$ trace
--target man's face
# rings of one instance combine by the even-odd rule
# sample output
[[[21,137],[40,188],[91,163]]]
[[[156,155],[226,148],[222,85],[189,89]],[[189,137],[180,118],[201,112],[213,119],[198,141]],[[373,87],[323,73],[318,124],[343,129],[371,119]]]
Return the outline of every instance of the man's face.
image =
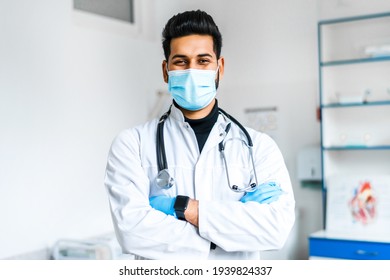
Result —
[[[162,67],[163,67],[164,81],[168,82],[167,65],[169,70],[182,70],[191,68],[194,69],[215,70],[219,67],[219,79],[221,79],[223,74],[224,60],[221,56],[218,61],[214,51],[213,38],[209,35],[190,35],[173,39],[172,39],[170,47],[171,51],[168,61],[164,61]]]

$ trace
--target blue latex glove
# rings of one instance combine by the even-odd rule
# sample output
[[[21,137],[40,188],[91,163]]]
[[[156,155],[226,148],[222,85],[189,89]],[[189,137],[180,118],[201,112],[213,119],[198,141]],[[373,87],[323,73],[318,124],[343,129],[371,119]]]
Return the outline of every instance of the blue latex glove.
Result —
[[[244,203],[249,201],[253,201],[257,202],[261,204],[268,204],[272,202],[276,201],[279,199],[280,195],[284,193],[279,184],[274,182],[268,182],[260,185],[256,187],[256,190],[252,192],[248,192],[239,200]]]
[[[176,200],[176,197],[170,197],[162,195],[163,196],[156,196],[149,198],[150,205],[155,209],[160,211],[168,215],[176,216],[175,215],[174,204]]]

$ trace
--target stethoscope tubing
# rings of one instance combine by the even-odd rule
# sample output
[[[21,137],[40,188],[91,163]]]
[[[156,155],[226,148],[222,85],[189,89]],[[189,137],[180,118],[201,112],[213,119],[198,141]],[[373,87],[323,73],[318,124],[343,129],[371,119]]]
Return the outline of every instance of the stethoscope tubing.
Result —
[[[164,138],[164,123],[170,114],[171,108],[169,108],[169,110],[161,116],[160,120],[159,120],[156,138],[157,159],[158,167],[159,172],[164,169],[168,169],[168,166],[166,156]]]
[[[164,136],[164,124],[169,115],[171,111],[171,106],[168,111],[162,115],[160,119],[159,119],[156,136],[156,151],[158,170],[157,181],[159,186],[163,188],[170,188],[173,184],[174,180],[169,174],[167,161],[165,149]],[[242,124],[233,117],[220,108],[218,108],[219,111],[239,127],[240,129],[245,135],[247,139],[247,146],[249,150],[253,171],[256,183],[252,183],[247,187],[243,188],[239,188],[235,185],[231,187],[230,179],[227,162],[225,155],[224,138],[219,144],[219,151],[221,152],[226,171],[228,184],[230,189],[235,192],[249,192],[254,191],[258,183],[253,154],[253,143],[251,138],[249,134]],[[228,123],[225,129],[225,138],[228,133],[231,127],[231,123]],[[168,178],[166,183],[166,187],[164,183],[161,183],[163,177]]]

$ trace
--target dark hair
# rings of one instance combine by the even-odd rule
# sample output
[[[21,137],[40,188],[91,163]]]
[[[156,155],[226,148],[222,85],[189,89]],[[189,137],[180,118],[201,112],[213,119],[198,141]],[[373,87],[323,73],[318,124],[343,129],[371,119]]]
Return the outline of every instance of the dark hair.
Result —
[[[165,57],[167,62],[170,54],[170,44],[172,39],[189,35],[197,34],[204,35],[211,35],[213,38],[213,44],[214,50],[216,54],[217,59],[219,59],[221,53],[222,43],[222,36],[219,30],[212,17],[203,11],[198,10],[194,11],[187,11],[176,15],[169,19],[166,25],[163,30],[162,35],[163,38],[162,43]]]

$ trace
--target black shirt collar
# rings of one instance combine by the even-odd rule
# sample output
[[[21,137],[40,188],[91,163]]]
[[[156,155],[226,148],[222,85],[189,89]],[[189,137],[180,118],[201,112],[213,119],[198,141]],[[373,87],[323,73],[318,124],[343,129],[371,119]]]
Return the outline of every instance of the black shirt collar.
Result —
[[[189,119],[185,117],[185,121],[188,122],[195,132],[196,133],[205,133],[210,132],[217,120],[219,115],[218,108],[218,102],[217,99],[211,111],[208,115],[203,118],[199,119]]]

